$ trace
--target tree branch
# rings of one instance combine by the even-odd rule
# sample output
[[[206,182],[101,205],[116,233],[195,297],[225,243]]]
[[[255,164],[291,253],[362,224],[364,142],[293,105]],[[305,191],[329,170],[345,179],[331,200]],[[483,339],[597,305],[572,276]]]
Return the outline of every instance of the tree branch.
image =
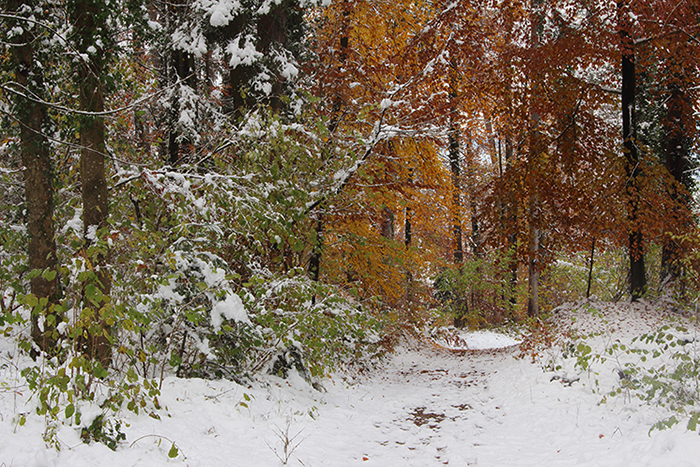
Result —
[[[138,106],[142,103],[162,94],[185,81],[195,74],[194,73],[186,77],[179,80],[169,86],[135,101],[125,106],[119,108],[98,112],[94,112],[78,110],[55,103],[46,101],[38,97],[28,89],[17,82],[11,81],[5,84],[0,84],[0,89],[21,97],[35,103],[46,106],[64,113],[71,114],[96,117],[103,116],[108,116],[120,113]],[[23,92],[13,89],[14,86],[20,88]]]

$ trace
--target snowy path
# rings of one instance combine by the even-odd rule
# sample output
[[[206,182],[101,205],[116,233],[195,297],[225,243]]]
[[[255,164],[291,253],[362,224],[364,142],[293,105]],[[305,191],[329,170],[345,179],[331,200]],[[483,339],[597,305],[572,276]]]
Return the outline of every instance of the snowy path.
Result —
[[[700,436],[681,427],[647,436],[648,430],[658,415],[654,409],[618,398],[598,406],[601,396],[592,392],[585,377],[568,388],[529,360],[515,359],[516,349],[457,352],[436,348],[401,350],[370,376],[352,384],[326,381],[326,393],[313,390],[299,378],[288,382],[271,376],[256,387],[246,388],[227,381],[215,381],[166,379],[161,401],[169,410],[160,420],[125,414],[127,441],[114,453],[101,444],[83,445],[75,428],[63,425],[57,434],[65,447],[59,452],[45,448],[41,438],[41,421],[29,416],[25,427],[14,427],[10,422],[12,410],[21,411],[21,402],[0,393],[4,418],[0,426],[0,466],[156,466],[163,465],[264,467],[281,465],[286,430],[296,448],[288,458],[288,466],[492,466],[634,466],[683,467],[700,465]],[[166,456],[173,440],[180,453],[174,460]]]
[[[363,385],[354,392],[357,397],[363,386],[366,394],[352,403],[353,412],[346,415],[339,406],[335,411],[329,409],[326,422],[337,427],[334,432],[319,432],[330,441],[344,439],[345,449],[328,449],[325,455],[307,452],[309,462],[305,461],[303,445],[299,448],[299,458],[307,465],[357,465],[357,459],[367,458],[365,465],[393,465],[572,466],[643,466],[700,465],[700,441],[694,433],[656,433],[652,439],[647,436],[649,424],[645,419],[645,413],[640,413],[629,403],[596,405],[601,398],[576,382],[571,388],[565,386],[526,360],[515,360],[515,349],[498,351],[460,352],[441,351],[403,352],[396,355],[383,376]],[[354,457],[339,458],[338,452],[356,452]],[[686,442],[686,446],[675,445]]]

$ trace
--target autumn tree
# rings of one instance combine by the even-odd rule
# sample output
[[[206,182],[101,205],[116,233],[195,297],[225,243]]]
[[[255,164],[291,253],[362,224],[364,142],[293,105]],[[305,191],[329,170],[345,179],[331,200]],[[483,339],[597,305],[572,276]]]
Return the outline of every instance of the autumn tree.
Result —
[[[328,148],[351,147],[355,154],[328,151],[328,157],[334,159],[345,157],[356,162],[349,170],[337,173],[338,187],[334,195],[315,205],[311,213],[317,220],[325,245],[334,244],[329,239],[343,238],[347,245],[323,249],[328,274],[334,275],[336,253],[346,247],[346,262],[354,265],[351,270],[339,273],[353,282],[359,278],[363,283],[384,284],[379,295],[400,296],[404,286],[396,283],[408,276],[399,272],[406,249],[406,232],[399,231],[406,229],[405,208],[413,214],[412,202],[406,199],[406,189],[421,175],[417,171],[419,165],[409,158],[416,156],[411,148],[428,148],[418,141],[410,142],[418,127],[408,114],[412,105],[407,98],[410,92],[408,84],[414,79],[415,71],[403,65],[402,58],[408,56],[408,42],[420,27],[419,7],[397,8],[392,5],[376,5],[364,2],[342,2],[324,11],[316,20],[315,48],[318,58],[314,75],[318,87],[311,92],[321,97],[318,108],[328,117]],[[320,250],[316,249],[310,257],[310,271],[319,272]],[[379,19],[372,23],[364,20],[370,16]],[[412,236],[416,232],[415,225],[409,222]],[[396,240],[403,233],[403,241]]]
[[[690,173],[696,164],[692,157],[692,150],[695,144],[697,131],[692,103],[697,101],[695,90],[697,86],[697,62],[694,57],[700,49],[695,36],[698,30],[697,18],[700,13],[700,6],[695,2],[684,2],[680,4],[669,2],[655,2],[645,6],[644,14],[663,19],[655,22],[651,21],[645,22],[647,31],[643,45],[647,49],[649,68],[657,71],[651,74],[654,79],[657,91],[652,100],[659,109],[659,118],[655,126],[661,136],[656,147],[651,148],[657,153],[670,178],[667,184],[667,196],[671,207],[665,217],[661,243],[663,247],[662,255],[661,276],[662,283],[677,282],[681,277],[681,262],[685,254],[680,237],[686,235],[693,225],[691,192],[694,184]]]

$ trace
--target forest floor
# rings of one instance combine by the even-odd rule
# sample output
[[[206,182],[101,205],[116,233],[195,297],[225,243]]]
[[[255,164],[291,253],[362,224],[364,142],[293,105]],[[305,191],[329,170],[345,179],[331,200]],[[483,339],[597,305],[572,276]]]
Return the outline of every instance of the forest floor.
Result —
[[[615,367],[620,359],[584,371],[574,366],[572,357],[565,358],[558,345],[542,350],[537,356],[525,355],[509,336],[495,333],[464,334],[449,346],[425,339],[422,343],[406,343],[375,369],[364,375],[338,375],[323,381],[324,391],[315,390],[296,374],[287,380],[264,376],[248,387],[228,381],[183,380],[172,377],[165,380],[160,401],[166,408],[158,421],[146,415],[121,414],[126,425],[120,428],[127,435],[114,452],[101,443],[82,444],[79,430],[68,425],[59,426],[56,434],[61,450],[46,446],[42,438],[45,427],[42,417],[27,415],[25,426],[17,426],[18,414],[30,411],[29,390],[18,385],[19,376],[4,364],[0,390],[0,467],[61,466],[276,466],[398,466],[646,466],[673,467],[700,466],[700,437],[682,422],[669,429],[649,432],[652,425],[667,415],[666,409],[625,395],[604,397],[619,381]],[[562,326],[603,330],[597,338],[600,345],[654,329],[665,316],[655,307],[624,305],[600,305],[597,313],[583,315],[573,307],[563,308],[557,318]],[[446,348],[464,346],[465,341],[470,350]]]

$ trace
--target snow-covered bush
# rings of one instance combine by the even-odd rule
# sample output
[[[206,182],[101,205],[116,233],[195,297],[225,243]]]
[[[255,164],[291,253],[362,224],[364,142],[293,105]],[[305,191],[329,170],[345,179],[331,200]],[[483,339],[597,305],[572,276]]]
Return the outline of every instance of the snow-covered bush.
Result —
[[[669,416],[657,422],[651,429],[662,429],[670,427],[686,418],[688,430],[697,431],[700,418],[700,345],[697,341],[697,329],[691,330],[679,324],[674,325],[664,325],[654,332],[647,333],[633,339],[631,345],[616,343],[606,350],[609,356],[621,351],[627,356],[637,356],[639,361],[624,362],[624,368],[619,370],[620,387],[610,392],[611,397],[620,394],[624,390],[629,390],[632,394],[645,402],[666,408],[669,412]]]
[[[120,440],[120,414],[127,411],[159,417],[161,384],[164,376],[246,379],[262,372],[281,374],[279,362],[294,353],[296,368],[311,382],[339,365],[361,363],[377,343],[378,324],[367,308],[341,289],[309,280],[304,267],[316,240],[308,206],[331,189],[335,171],[319,170],[344,161],[323,155],[325,141],[299,124],[286,124],[263,111],[253,115],[220,152],[212,155],[204,168],[184,165],[174,168],[153,163],[153,167],[118,165],[113,179],[109,226],[89,234],[90,242],[85,249],[79,198],[71,189],[62,190],[56,211],[62,296],[54,308],[58,317],[56,354],[40,356],[34,364],[25,360],[22,374],[34,395],[36,413],[46,418],[46,442],[58,446],[55,433],[60,423],[85,427],[86,440],[97,440],[113,446]],[[0,281],[3,291],[0,331],[17,342],[24,353],[39,353],[26,332],[30,313],[39,313],[46,304],[27,293],[29,274],[25,265],[26,234],[18,220],[1,225]],[[84,340],[97,337],[112,349],[110,361],[97,361],[84,354]],[[112,284],[108,296],[96,286],[95,255],[103,255]],[[313,130],[324,133],[323,121]]]
[[[212,159],[214,167],[202,174],[194,167],[125,170],[119,174],[122,225],[114,251],[124,255],[114,259],[115,275],[120,281],[114,292],[127,307],[118,346],[126,362],[136,365],[143,377],[161,376],[169,366],[182,376],[225,376],[237,379],[255,371],[268,370],[277,357],[293,347],[299,351],[311,375],[320,375],[335,364],[356,357],[363,344],[374,340],[367,312],[336,288],[308,280],[303,268],[316,239],[307,207],[334,182],[321,167],[336,163],[323,155],[324,142],[299,124],[287,124],[263,111],[251,114],[235,139],[228,143],[230,150]],[[324,125],[319,121],[316,130],[323,134]]]
[[[621,325],[607,319],[595,305],[590,303],[579,308],[579,313],[584,319],[591,318],[598,324],[598,329],[585,333],[570,333],[560,344],[558,353],[552,353],[546,368],[565,375],[561,377],[572,381],[579,379],[573,373],[590,378],[601,395],[601,403],[607,402],[610,398],[621,397],[628,403],[635,399],[642,403],[659,407],[665,414],[652,425],[651,430],[668,428],[685,420],[688,430],[698,431],[700,419],[700,346],[698,342],[697,310],[693,317],[687,314],[664,316],[658,326],[649,331],[622,337],[613,331]],[[632,308],[626,313],[634,314]]]

